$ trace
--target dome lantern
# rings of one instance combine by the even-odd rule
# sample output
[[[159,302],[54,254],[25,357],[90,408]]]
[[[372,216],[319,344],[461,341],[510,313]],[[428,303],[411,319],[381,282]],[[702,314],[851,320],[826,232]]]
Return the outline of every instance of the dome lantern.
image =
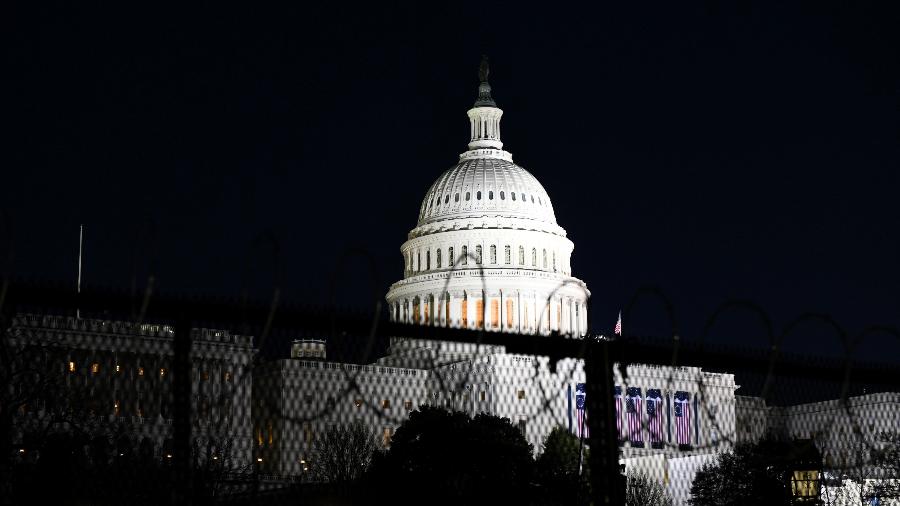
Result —
[[[491,95],[491,87],[488,81],[489,69],[487,56],[483,56],[479,70],[479,77],[480,81],[477,98],[473,107],[467,113],[470,120],[470,141],[468,145],[469,150],[493,149],[502,150],[503,144],[500,140],[500,121],[503,111],[497,107]]]

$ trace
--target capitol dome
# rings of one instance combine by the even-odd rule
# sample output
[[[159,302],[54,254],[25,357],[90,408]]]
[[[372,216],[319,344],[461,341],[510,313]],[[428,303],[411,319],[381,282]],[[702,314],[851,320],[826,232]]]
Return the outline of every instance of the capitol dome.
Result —
[[[421,206],[418,227],[444,221],[470,217],[476,218],[488,215],[507,216],[536,222],[533,226],[547,225],[556,226],[556,220],[550,199],[543,187],[531,173],[509,160],[501,158],[486,157],[465,159],[443,173],[430,188]]]
[[[401,248],[405,263],[403,279],[393,284],[386,297],[392,320],[407,323],[521,333],[585,335],[587,327],[587,301],[590,294],[584,282],[572,276],[570,260],[574,246],[556,220],[550,197],[535,176],[513,162],[512,154],[504,149],[500,136],[500,120],[503,114],[492,98],[487,66],[483,61],[476,103],[467,113],[470,121],[470,140],[467,150],[459,155],[458,163],[441,174],[427,191],[420,207],[417,223]]]

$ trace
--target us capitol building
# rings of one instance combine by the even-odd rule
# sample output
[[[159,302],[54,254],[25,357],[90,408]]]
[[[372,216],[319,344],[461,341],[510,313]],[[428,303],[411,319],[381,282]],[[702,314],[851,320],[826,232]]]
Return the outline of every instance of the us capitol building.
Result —
[[[502,111],[492,97],[486,63],[482,64],[476,102],[468,111],[470,142],[456,164],[440,174],[426,193],[419,210],[417,223],[400,249],[404,260],[403,278],[391,286],[386,297],[391,320],[413,324],[499,332],[547,335],[555,332],[574,339],[584,339],[588,329],[587,306],[590,293],[585,283],[573,275],[571,259],[574,245],[556,219],[551,199],[535,176],[517,164],[501,140]],[[370,365],[353,365],[327,361],[324,342],[297,342],[292,358],[269,363],[264,371],[255,371],[253,399],[257,451],[267,472],[281,475],[302,473],[314,464],[314,438],[330,426],[361,419],[387,448],[394,430],[417,407],[426,403],[475,414],[484,412],[511,419],[538,453],[545,436],[558,425],[578,434],[586,432],[579,400],[583,401],[585,379],[581,360],[561,360],[552,372],[546,359],[508,354],[500,347],[397,338],[391,340],[388,354]],[[631,365],[626,380],[616,372],[618,426],[624,461],[668,481],[667,462],[697,455],[708,455],[730,448],[735,431],[734,375],[707,373],[697,368]],[[656,424],[648,424],[647,405],[652,405]]]
[[[196,329],[192,351],[192,438],[214,458],[225,444],[236,467],[253,466],[263,474],[281,477],[307,477],[315,463],[315,440],[330,427],[361,421],[384,447],[389,447],[394,430],[419,406],[432,405],[474,414],[483,412],[510,419],[538,453],[551,429],[560,426],[578,435],[586,435],[583,361],[565,359],[551,367],[546,358],[509,354],[503,347],[393,338],[386,355],[366,365],[328,361],[325,340],[295,340],[289,358],[258,363],[252,338],[214,329]],[[386,296],[390,320],[412,324],[515,334],[562,335],[572,339],[587,339],[589,289],[572,271],[574,245],[556,219],[550,197],[532,173],[516,164],[500,139],[502,111],[493,100],[486,62],[482,63],[477,98],[468,112],[470,141],[456,164],[440,174],[423,197],[416,224],[400,248],[404,261],[403,278],[392,285]],[[614,366],[616,422],[624,465],[666,484],[676,504],[685,503],[696,469],[738,442],[756,440],[772,427],[793,437],[809,438],[820,427],[830,427],[841,406],[770,408],[760,399],[735,395],[734,375],[689,368],[631,364],[624,378]],[[158,458],[170,458],[172,415],[166,397],[170,390],[173,331],[167,326],[41,315],[19,315],[12,326],[11,338],[23,345],[40,344],[64,351],[64,362],[59,364],[70,403],[85,403],[90,417],[109,418],[128,430],[122,446],[139,445]],[[21,408],[22,429],[39,424],[48,409],[40,404]],[[898,394],[855,398],[854,403],[897,406]],[[869,432],[895,427],[894,420]]]

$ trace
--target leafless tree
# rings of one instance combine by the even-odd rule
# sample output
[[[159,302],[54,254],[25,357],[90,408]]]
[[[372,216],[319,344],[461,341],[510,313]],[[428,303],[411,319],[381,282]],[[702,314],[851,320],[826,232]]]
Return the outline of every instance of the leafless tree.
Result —
[[[369,466],[377,447],[375,439],[368,428],[362,422],[356,421],[348,425],[336,425],[330,428],[315,441],[314,448],[315,459],[312,463],[315,476],[322,481],[339,483],[354,481],[360,478]]]
[[[672,500],[660,483],[642,474],[630,474],[627,476],[626,495],[626,506],[672,506]]]

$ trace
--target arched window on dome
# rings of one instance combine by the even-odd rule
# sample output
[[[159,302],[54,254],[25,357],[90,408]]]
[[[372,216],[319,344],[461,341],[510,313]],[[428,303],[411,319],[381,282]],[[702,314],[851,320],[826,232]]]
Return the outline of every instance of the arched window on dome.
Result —
[[[534,204],[535,200],[534,201],[534,196],[532,195],[531,194],[530,199],[531,203]]]
[[[491,200],[493,199],[493,193],[494,192],[490,191],[488,193],[488,199]]]
[[[557,264],[556,251],[553,251],[552,254],[553,268],[553,272],[557,272]]]
[[[521,193],[520,195],[522,203],[526,201],[526,197],[524,193]]]
[[[426,251],[426,270],[430,270],[431,268],[431,259],[430,250],[428,251]]]
[[[505,264],[509,265],[510,263],[511,265],[511,247],[508,245],[506,245],[504,251],[505,257],[504,255],[505,260]]]
[[[459,193],[456,193],[454,198],[455,202],[459,202],[460,197]]]
[[[470,200],[471,193],[467,191],[465,195],[465,200],[468,201]]]
[[[542,205],[542,202],[540,197],[538,197],[538,205]]]
[[[413,308],[412,323],[418,324],[420,320],[420,298],[416,296],[413,300]]]
[[[463,245],[465,246],[462,246],[461,255],[461,264],[464,265],[468,265],[468,257],[467,246]]]
[[[417,271],[421,271],[422,266],[421,261],[421,255],[420,251],[417,250],[416,255],[416,269]]]
[[[537,267],[537,253],[536,248],[533,248],[532,251],[531,266],[533,267]]]
[[[505,193],[504,191],[500,191],[500,198],[501,200],[505,200]]]
[[[481,265],[482,261],[482,246],[477,244],[476,249],[475,257],[476,263],[477,265]]]
[[[518,257],[518,264],[520,265],[524,265],[525,263],[525,251],[523,246],[519,246]]]
[[[514,306],[514,302],[510,297],[506,301],[506,325],[508,329],[514,328],[514,319],[515,313]]]
[[[449,194],[445,196],[445,204],[448,204],[449,202],[450,195]]]
[[[516,194],[513,192],[511,192],[511,197],[513,201],[516,201]]]
[[[442,265],[441,250],[439,247],[436,251],[436,268],[440,269]]]
[[[448,267],[453,267],[454,263],[454,247],[450,246],[448,250]]]
[[[548,265],[548,262],[547,253],[546,249],[543,249],[543,269],[547,269]]]
[[[490,248],[490,263],[492,264],[496,264],[497,262],[497,252],[496,245],[491,245]]]
[[[481,191],[477,191],[476,194],[476,198],[477,200],[481,200]]]

